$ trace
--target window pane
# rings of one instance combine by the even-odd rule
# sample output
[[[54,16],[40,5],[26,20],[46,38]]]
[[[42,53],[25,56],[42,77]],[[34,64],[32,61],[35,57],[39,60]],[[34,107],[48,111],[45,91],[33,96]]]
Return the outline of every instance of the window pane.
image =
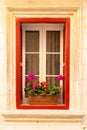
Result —
[[[26,52],[38,52],[39,50],[39,31],[26,31],[26,35],[25,33],[26,37],[26,44],[25,48]]]
[[[63,104],[64,102],[64,97],[63,88],[63,84],[61,85],[60,83],[61,91],[61,92],[58,96],[58,104]],[[54,86],[56,82],[55,77],[46,77],[46,82],[47,80],[49,86],[50,88],[53,84]]]
[[[46,81],[48,82],[48,86],[51,86],[55,84],[56,83],[55,78],[56,77],[46,77]]]
[[[27,54],[26,57],[26,63],[25,64],[26,68],[25,69],[26,75],[30,73],[35,73],[33,74],[39,75],[39,55],[37,54]]]
[[[60,31],[47,31],[46,34],[46,44],[47,42],[46,47],[47,52],[60,52]]]
[[[60,74],[60,55],[56,54],[47,54],[46,57],[47,55],[46,60],[46,74],[49,75],[56,75]]]

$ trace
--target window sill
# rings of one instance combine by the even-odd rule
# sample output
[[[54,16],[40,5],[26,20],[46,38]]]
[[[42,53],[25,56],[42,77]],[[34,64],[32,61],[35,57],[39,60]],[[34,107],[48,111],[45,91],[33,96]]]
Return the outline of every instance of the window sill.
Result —
[[[2,110],[4,111],[0,111],[0,112],[2,116],[4,121],[9,122],[30,122],[28,121],[33,122],[31,121],[40,122],[79,122],[81,123],[83,118],[85,114],[84,112],[71,111],[65,110],[25,110],[27,111],[23,110]]]

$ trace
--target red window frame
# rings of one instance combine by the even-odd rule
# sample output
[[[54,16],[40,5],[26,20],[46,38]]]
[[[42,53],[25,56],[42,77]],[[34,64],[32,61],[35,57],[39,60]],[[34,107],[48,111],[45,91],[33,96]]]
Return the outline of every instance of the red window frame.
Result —
[[[70,70],[70,66],[69,68],[70,64],[70,19],[68,18],[17,18],[16,21],[16,108],[19,109],[69,109],[69,84]],[[62,105],[47,105],[49,106],[43,105],[26,105],[21,103],[21,99],[22,95],[21,97],[22,83],[22,72],[21,63],[22,57],[21,52],[22,50],[21,43],[22,45],[21,40],[22,35],[21,32],[21,23],[63,23],[65,24],[64,37],[64,64],[65,62],[64,69],[64,78],[65,76],[64,85],[64,104]]]

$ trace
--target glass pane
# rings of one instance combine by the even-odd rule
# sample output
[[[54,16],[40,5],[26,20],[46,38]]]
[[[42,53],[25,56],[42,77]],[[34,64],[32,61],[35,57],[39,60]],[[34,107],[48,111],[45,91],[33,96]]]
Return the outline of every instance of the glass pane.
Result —
[[[61,92],[58,96],[58,104],[64,104],[64,94],[63,89],[63,85],[64,84],[60,85],[61,89]],[[49,87],[50,87],[56,83],[55,77],[46,77],[46,81],[48,82]]]
[[[30,73],[34,73],[35,75],[39,75],[39,55],[37,54],[27,54],[26,57],[25,66],[27,67],[25,69],[26,75]]]
[[[46,41],[47,45],[46,43],[46,48],[47,50],[45,51],[50,52],[60,52],[60,31],[47,31],[46,34]]]
[[[26,41],[24,42],[26,42],[25,51],[28,52],[38,52],[39,50],[39,31],[26,31],[26,35],[25,33],[26,37]]]
[[[55,84],[56,82],[55,77],[46,77],[46,81],[48,82],[48,86],[51,86]]]
[[[58,54],[47,54],[46,57],[47,55],[46,60],[46,74],[49,75],[56,75],[60,74],[60,55]]]

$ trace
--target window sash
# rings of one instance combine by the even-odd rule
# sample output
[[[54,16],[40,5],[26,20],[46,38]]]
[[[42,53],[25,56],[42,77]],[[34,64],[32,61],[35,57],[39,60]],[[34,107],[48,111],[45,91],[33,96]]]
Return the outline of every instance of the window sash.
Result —
[[[22,38],[23,44],[23,60],[22,58],[23,62],[23,70],[22,75],[23,75],[22,79],[23,78],[22,82],[23,88],[22,87],[23,98],[24,96],[25,81],[25,77],[28,75],[25,75],[25,67],[26,69],[25,65],[26,65],[25,63],[26,55],[32,54],[33,55],[38,54],[39,56],[39,75],[36,76],[39,76],[39,80],[42,81],[46,81],[46,78],[50,77],[52,78],[53,76],[53,78],[57,76],[58,75],[52,74],[53,75],[48,74],[47,76],[46,71],[46,62],[43,61],[46,61],[46,55],[60,55],[60,74],[63,74],[63,31],[64,25],[62,24],[55,24],[57,25],[53,24],[22,24],[23,40]],[[60,52],[46,52],[46,31],[60,31]],[[39,51],[33,52],[34,51],[29,52],[27,51],[26,53],[25,45],[26,35],[25,37],[26,31],[39,31],[40,36],[39,41],[40,45],[39,46]],[[43,72],[42,70],[43,67]]]

